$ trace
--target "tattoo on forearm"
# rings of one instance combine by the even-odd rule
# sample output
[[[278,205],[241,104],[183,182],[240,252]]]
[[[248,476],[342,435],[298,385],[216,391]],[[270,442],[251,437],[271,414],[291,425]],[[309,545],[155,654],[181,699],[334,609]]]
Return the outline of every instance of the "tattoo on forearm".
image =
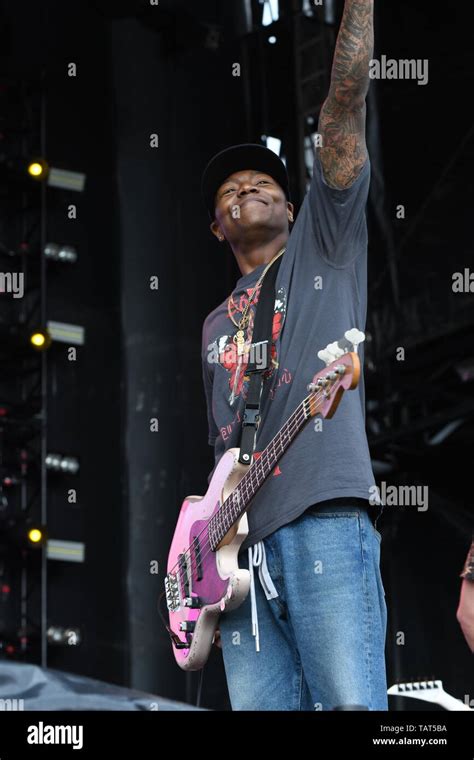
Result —
[[[343,17],[337,40],[333,64],[331,80],[331,91],[338,103],[349,108],[358,100],[365,99],[369,85],[369,63],[373,55],[374,42],[373,21],[373,0],[346,0]]]
[[[322,136],[321,160],[326,180],[331,185],[338,188],[348,187],[358,175],[367,157],[365,138],[365,119],[366,113],[365,100],[370,82],[369,75],[369,63],[373,55],[374,43],[373,20],[373,0],[346,0],[342,21],[337,40],[333,63],[329,95],[322,107],[319,122],[319,131]]]

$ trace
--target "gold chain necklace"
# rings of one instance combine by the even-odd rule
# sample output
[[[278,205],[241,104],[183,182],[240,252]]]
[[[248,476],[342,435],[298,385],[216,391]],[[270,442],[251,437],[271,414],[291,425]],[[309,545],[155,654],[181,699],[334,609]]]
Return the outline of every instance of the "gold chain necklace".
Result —
[[[228,300],[228,313],[231,320],[238,329],[236,333],[233,337],[233,341],[237,346],[238,357],[242,354],[244,349],[245,336],[244,331],[248,324],[249,318],[248,310],[262,282],[267,271],[273,262],[285,252],[286,246],[281,249],[267,265],[258,280],[253,290],[243,311],[239,322],[236,322],[231,313],[231,304],[237,310],[231,293]]]

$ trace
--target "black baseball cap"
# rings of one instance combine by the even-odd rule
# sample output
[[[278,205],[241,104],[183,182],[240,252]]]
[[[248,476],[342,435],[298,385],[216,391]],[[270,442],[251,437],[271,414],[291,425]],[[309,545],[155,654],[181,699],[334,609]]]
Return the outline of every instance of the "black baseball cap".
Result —
[[[273,151],[262,145],[249,143],[231,146],[219,152],[209,161],[203,173],[201,183],[201,193],[212,222],[215,218],[215,194],[222,183],[231,175],[236,172],[251,169],[264,172],[274,178],[282,188],[288,200],[290,199],[288,175],[284,163]]]

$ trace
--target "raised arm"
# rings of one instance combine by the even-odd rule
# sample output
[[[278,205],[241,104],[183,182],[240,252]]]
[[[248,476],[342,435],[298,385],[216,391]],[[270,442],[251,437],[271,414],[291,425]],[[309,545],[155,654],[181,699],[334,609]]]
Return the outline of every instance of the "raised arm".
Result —
[[[373,0],[345,0],[344,12],[336,43],[329,94],[321,109],[318,128],[321,138],[320,157],[325,180],[332,187],[342,189],[348,187],[355,181],[367,158],[367,150],[365,138],[366,107],[365,100],[369,85],[369,63],[373,56]]]

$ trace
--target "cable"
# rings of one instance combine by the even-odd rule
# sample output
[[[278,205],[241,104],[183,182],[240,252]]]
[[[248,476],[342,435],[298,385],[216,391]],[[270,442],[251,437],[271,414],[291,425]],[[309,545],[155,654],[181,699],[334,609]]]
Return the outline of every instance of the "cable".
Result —
[[[200,707],[201,705],[202,688],[203,682],[204,671],[204,667],[203,667],[200,672],[198,687],[197,698],[196,703],[196,707]]]

